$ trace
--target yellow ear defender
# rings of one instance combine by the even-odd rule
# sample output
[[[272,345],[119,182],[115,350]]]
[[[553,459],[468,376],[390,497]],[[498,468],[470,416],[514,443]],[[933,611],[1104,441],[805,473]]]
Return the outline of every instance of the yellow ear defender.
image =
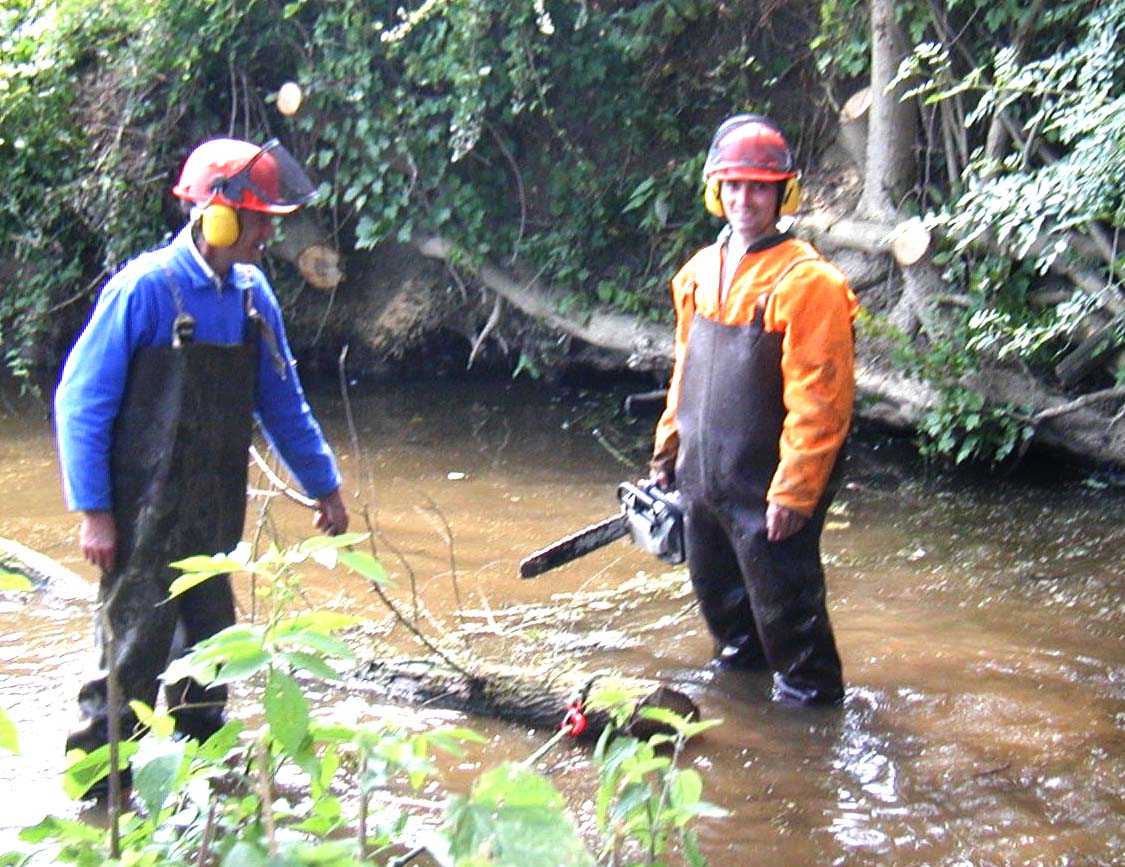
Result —
[[[704,192],[704,202],[707,212],[716,217],[723,217],[723,208],[720,197],[720,189],[721,181],[715,177],[706,181]]]
[[[210,245],[214,247],[224,248],[233,246],[238,240],[241,233],[240,223],[236,209],[225,204],[210,204],[203,208],[200,218],[200,229],[204,240]]]
[[[799,174],[785,180],[781,195],[779,215],[790,215],[796,213],[798,209],[800,190]]]
[[[796,213],[798,209],[800,190],[799,176],[795,176],[785,180],[781,194],[779,214],[783,216]],[[703,197],[706,210],[712,215],[720,218],[724,216],[720,193],[721,179],[713,178],[706,182]]]

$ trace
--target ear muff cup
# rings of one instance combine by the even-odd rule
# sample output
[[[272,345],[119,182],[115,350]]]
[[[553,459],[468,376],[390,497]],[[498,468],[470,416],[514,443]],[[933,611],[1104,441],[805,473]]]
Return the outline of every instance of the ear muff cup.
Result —
[[[797,212],[799,204],[800,186],[799,177],[795,176],[784,181],[781,191],[779,215],[790,215]],[[706,210],[712,215],[720,218],[724,216],[720,193],[721,181],[715,177],[706,182],[703,197]]]
[[[716,217],[724,217],[723,208],[720,197],[720,189],[721,181],[715,177],[706,182],[704,192],[704,202],[707,212]]]
[[[240,223],[236,209],[224,204],[210,204],[204,208],[200,220],[200,229],[204,240],[210,245],[214,247],[224,248],[233,246],[238,240],[241,233]]]
[[[790,215],[798,212],[800,188],[799,176],[795,176],[785,181],[781,191],[780,207],[779,212],[780,215]]]

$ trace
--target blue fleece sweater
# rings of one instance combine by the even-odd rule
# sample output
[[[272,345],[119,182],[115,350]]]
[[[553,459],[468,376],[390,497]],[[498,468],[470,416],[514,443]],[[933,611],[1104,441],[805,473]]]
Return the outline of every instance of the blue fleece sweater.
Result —
[[[254,410],[267,436],[303,488],[312,497],[322,497],[339,487],[341,479],[332,453],[306,401],[286,339],[278,303],[263,273],[256,266],[235,264],[220,287],[193,253],[190,230],[186,227],[167,245],[140,255],[129,262],[104,286],[90,319],[67,358],[55,396],[55,422],[65,498],[70,510],[107,510],[111,508],[110,454],[113,426],[121,404],[132,357],[141,347],[169,345],[178,308],[170,282],[174,281],[185,311],[195,318],[195,341],[202,343],[232,344],[242,341],[245,318],[244,292],[252,293],[253,303],[275,340],[261,339]]]

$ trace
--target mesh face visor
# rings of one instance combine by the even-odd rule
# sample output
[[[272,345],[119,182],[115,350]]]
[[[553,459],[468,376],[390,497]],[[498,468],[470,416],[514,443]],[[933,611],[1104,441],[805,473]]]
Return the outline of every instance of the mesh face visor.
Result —
[[[253,196],[259,199],[264,206],[263,210],[275,213],[288,213],[311,201],[316,196],[316,189],[302,167],[277,139],[271,139],[236,173],[222,184],[221,194],[226,198],[239,203],[243,207],[254,208]]]

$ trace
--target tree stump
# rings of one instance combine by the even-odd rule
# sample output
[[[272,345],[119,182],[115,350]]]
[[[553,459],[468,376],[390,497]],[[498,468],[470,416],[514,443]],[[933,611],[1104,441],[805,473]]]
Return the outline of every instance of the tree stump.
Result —
[[[865,169],[868,132],[868,114],[872,103],[870,87],[864,87],[847,99],[839,115],[839,129],[838,136],[839,142],[853,163],[862,173]]]

